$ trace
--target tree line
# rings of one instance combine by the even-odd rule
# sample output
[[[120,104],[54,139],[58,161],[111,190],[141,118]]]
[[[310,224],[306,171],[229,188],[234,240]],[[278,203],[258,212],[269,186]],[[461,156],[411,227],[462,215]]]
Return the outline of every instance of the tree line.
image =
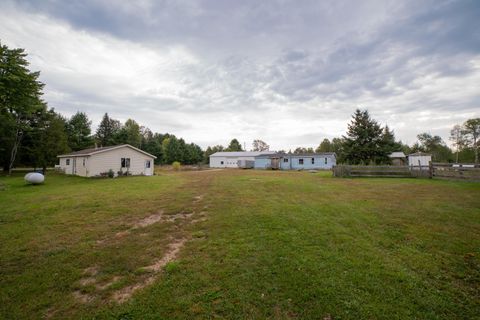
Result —
[[[432,155],[432,160],[436,162],[472,162],[479,163],[478,150],[480,146],[480,118],[469,119],[461,125],[455,125],[451,132],[450,138],[455,149],[455,153],[440,136],[425,132],[417,135],[417,142],[410,146],[395,138],[395,134],[387,125],[382,127],[376,120],[372,119],[368,111],[357,109],[353,115],[347,129],[346,135],[330,139],[324,138],[317,148],[309,147],[298,147],[287,152],[283,149],[277,152],[282,153],[305,154],[328,152],[336,153],[337,163],[356,164],[392,164],[389,155],[393,152],[401,151],[406,155],[417,152],[428,153]],[[253,151],[259,151],[268,150],[268,145],[260,140],[254,140]],[[230,146],[224,149],[221,145],[207,148],[207,153],[211,154],[218,151],[229,150]],[[266,148],[258,148],[259,145]]]
[[[241,143],[236,139],[232,139],[227,147],[220,145],[210,146],[204,151],[197,145],[168,133],[155,133],[131,119],[122,123],[105,113],[94,134],[91,129],[92,123],[86,113],[78,112],[68,119],[48,106],[42,98],[44,85],[39,79],[39,72],[33,72],[28,69],[27,55],[23,49],[11,49],[0,43],[0,166],[9,173],[14,166],[32,166],[44,169],[57,163],[57,155],[98,146],[108,146],[120,144],[129,144],[157,156],[155,164],[170,164],[177,161],[183,164],[207,163],[211,154],[221,151],[243,151]],[[418,140],[414,145],[410,146],[396,140],[394,133],[388,126],[383,127],[375,120],[371,118],[367,110],[356,109],[345,136],[330,139],[324,139],[316,149],[299,147],[292,153],[336,152],[338,163],[363,164],[379,164],[390,163],[389,154],[395,151],[402,151],[406,154],[419,151],[431,153],[435,162],[478,162],[478,156],[480,128],[480,118],[470,119],[461,125],[457,125],[452,129],[450,138],[455,149],[455,154],[439,136],[433,136],[428,133],[422,133],[417,136]],[[269,150],[269,145],[260,139],[255,139],[252,145],[252,151],[262,151]]]
[[[57,163],[57,155],[80,150],[96,146],[108,146],[120,144],[129,144],[157,156],[156,163],[159,164],[177,161],[186,164],[194,164],[203,161],[204,154],[201,148],[193,143],[188,143],[172,134],[153,133],[150,129],[140,125],[133,119],[129,119],[124,123],[112,118],[105,114],[94,135],[91,129],[92,123],[84,112],[78,112],[68,119],[48,106],[42,98],[44,84],[39,81],[39,72],[31,72],[28,68],[29,64],[26,59],[27,55],[23,49],[11,49],[0,43],[0,165],[4,171],[10,172],[14,166],[31,166],[44,169]]]
[[[440,136],[425,132],[417,135],[417,141],[411,146],[396,140],[394,133],[388,126],[383,127],[375,120],[371,118],[367,110],[361,110],[357,109],[353,115],[346,134],[340,138],[324,139],[314,152],[336,152],[338,163],[359,164],[390,164],[391,160],[388,155],[396,151],[402,151],[407,155],[411,153],[420,152],[432,154],[432,160],[436,162],[473,162],[478,163],[478,156],[480,128],[480,118],[469,119],[462,125],[455,125],[451,132],[450,139],[456,149],[454,153]],[[298,148],[293,152],[305,152],[304,148]],[[311,147],[308,152],[314,151]]]

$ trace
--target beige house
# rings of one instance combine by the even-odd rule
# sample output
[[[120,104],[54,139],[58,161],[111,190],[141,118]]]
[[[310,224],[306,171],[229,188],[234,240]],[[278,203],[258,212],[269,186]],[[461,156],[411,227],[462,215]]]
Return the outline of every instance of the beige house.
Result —
[[[114,146],[86,149],[59,156],[59,163],[56,167],[64,172],[64,173],[87,177],[91,177],[104,175],[112,170],[116,177],[119,172],[125,173],[127,172],[133,175],[153,175],[154,171],[154,160],[156,157],[146,152],[127,144]]]

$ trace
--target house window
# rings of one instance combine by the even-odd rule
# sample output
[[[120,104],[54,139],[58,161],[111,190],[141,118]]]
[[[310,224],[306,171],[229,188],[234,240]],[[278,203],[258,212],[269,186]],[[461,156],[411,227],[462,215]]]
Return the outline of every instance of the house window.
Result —
[[[121,158],[121,168],[130,168],[130,158]]]
[[[304,159],[299,159],[299,164],[302,165],[304,164]]]
[[[288,158],[284,158],[283,161],[284,163],[288,163]]]
[[[325,164],[327,164],[328,160],[329,159],[325,158]]]
[[[66,159],[66,164],[67,166],[70,165],[70,159]]]
[[[223,165],[224,165],[224,161],[221,161],[220,164]]]
[[[146,168],[150,168],[151,166],[151,161],[150,160],[146,160],[145,165]]]
[[[315,163],[315,159],[313,158],[311,158],[311,164],[314,164]]]
[[[86,165],[86,160],[84,157],[83,162],[83,167],[87,166]]]

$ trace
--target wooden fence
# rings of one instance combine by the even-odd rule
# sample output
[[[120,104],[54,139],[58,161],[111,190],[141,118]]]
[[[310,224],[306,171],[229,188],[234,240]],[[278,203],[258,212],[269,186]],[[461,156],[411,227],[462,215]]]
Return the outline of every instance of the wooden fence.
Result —
[[[440,178],[455,179],[480,180],[480,166],[476,165],[471,165],[463,166],[454,164],[434,163],[430,163],[430,166],[372,166],[350,165],[338,165],[333,168],[333,175],[336,177],[384,177],[407,178]]]
[[[480,165],[470,164],[457,165],[457,164],[432,163],[432,177],[440,178],[453,179],[471,180],[480,181]]]

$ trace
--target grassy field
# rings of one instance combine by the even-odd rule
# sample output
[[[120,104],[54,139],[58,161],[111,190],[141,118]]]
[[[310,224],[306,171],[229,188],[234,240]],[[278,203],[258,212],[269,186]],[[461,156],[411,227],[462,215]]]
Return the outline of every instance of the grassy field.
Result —
[[[480,314],[480,183],[411,179],[335,179],[327,172],[321,173],[224,170],[199,172],[165,172],[153,177],[134,177],[102,180],[50,175],[43,186],[27,186],[20,176],[0,177],[0,319],[71,318],[166,319],[221,318],[240,319],[478,319]]]

